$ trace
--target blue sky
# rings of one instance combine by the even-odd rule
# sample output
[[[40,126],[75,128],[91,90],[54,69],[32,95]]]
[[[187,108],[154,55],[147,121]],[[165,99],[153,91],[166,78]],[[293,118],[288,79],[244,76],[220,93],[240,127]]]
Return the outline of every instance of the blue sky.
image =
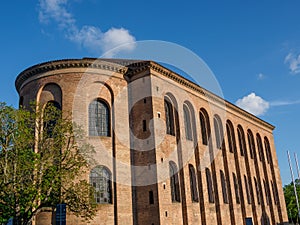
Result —
[[[0,100],[17,107],[18,97],[14,85],[14,81],[19,72],[35,64],[46,61],[65,58],[97,57],[106,50],[124,41],[143,40],[162,40],[176,43],[193,51],[203,59],[214,73],[221,86],[225,99],[231,102],[236,103],[276,126],[274,133],[279,163],[284,184],[288,183],[290,179],[286,155],[286,150],[300,153],[300,141],[299,132],[300,122],[298,118],[300,110],[300,28],[299,17],[300,1],[296,0],[248,1],[188,1],[167,0],[137,1],[58,0],[31,0],[21,1],[12,0],[2,2],[0,9],[0,26],[2,30],[0,37],[1,52],[0,57],[2,66],[1,71]]]

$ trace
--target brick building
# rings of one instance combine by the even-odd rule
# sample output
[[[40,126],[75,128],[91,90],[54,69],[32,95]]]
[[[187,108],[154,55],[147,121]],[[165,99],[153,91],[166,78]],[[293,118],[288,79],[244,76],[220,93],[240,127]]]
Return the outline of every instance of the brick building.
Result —
[[[34,100],[42,104],[52,101],[62,109],[63,113],[72,115],[74,121],[83,126],[89,142],[96,147],[96,164],[91,166],[91,172],[85,176],[96,189],[95,196],[99,209],[96,217],[90,224],[156,225],[161,224],[241,225],[282,224],[288,221],[273,137],[273,126],[248,113],[168,69],[153,61],[144,61],[82,58],[82,59],[52,61],[36,65],[25,70],[16,78],[16,87],[20,97],[20,104],[27,106]],[[51,214],[45,210],[36,217],[36,224],[51,224]],[[68,214],[67,225],[83,224],[80,219]]]

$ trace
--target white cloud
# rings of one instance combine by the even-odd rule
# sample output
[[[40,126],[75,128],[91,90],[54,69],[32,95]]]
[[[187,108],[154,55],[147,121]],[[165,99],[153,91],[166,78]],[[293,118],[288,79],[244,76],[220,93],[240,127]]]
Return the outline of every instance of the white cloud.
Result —
[[[292,74],[296,74],[300,73],[300,53],[298,56],[292,53],[289,53],[285,58],[284,62],[286,65],[287,63]]]
[[[300,104],[300,100],[290,101],[291,100],[286,100],[284,101],[274,101],[270,102],[270,105],[273,106],[284,106],[291,105]]]
[[[259,73],[257,76],[258,80],[262,80],[266,78],[266,75],[262,73]]]
[[[269,102],[266,101],[259,96],[258,96],[254,93],[252,93],[247,96],[243,97],[242,99],[238,99],[236,102],[236,105],[245,110],[257,116],[262,115],[264,115],[269,108],[270,106]]]
[[[39,19],[41,23],[48,23],[52,20],[56,22],[58,25],[65,33],[66,38],[76,43],[92,52],[100,54],[109,51],[106,55],[107,57],[111,57],[118,52],[123,51],[130,51],[134,49],[135,45],[135,37],[131,35],[129,31],[123,28],[110,28],[107,32],[102,32],[99,27],[91,26],[84,26],[79,29],[76,25],[76,20],[72,14],[67,10],[67,6],[68,0],[40,0],[39,9]]]

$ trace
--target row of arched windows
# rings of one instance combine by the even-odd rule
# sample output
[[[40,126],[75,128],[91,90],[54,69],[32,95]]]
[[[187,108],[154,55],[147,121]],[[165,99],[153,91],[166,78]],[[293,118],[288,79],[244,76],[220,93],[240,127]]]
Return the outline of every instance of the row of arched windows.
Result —
[[[203,145],[208,145],[211,134],[210,126],[209,117],[205,109],[201,107],[199,114],[202,142]],[[164,103],[165,107],[166,129],[167,134],[175,136],[175,125],[174,108],[171,102],[168,98],[165,98]],[[221,149],[224,142],[224,135],[223,128],[221,120],[219,116],[215,115],[213,119],[213,122],[215,134],[216,148]],[[187,140],[193,140],[192,125],[192,116],[191,111],[185,103],[183,106],[183,114],[185,133]],[[230,120],[227,120],[226,124],[226,128],[228,143],[229,152],[234,153],[237,149],[236,147],[235,134],[233,126]],[[245,156],[247,151],[247,147],[245,135],[244,131],[241,125],[238,125],[237,128],[238,141],[239,151],[241,156]],[[247,134],[250,156],[253,160],[255,157],[255,144],[254,137],[252,131],[248,128]],[[260,161],[264,161],[264,156],[262,140],[259,134],[256,134],[256,144],[258,149],[258,153]],[[269,142],[266,136],[264,140],[265,149],[267,162],[270,163],[271,161],[271,151]]]

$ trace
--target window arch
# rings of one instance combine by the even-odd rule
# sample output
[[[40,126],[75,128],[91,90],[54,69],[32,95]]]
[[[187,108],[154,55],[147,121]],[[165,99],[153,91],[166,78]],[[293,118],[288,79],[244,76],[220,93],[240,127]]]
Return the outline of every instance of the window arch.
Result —
[[[260,161],[263,161],[264,160],[263,151],[262,141],[260,135],[257,133],[256,137],[258,150],[259,156]]]
[[[266,199],[267,205],[270,205],[271,203],[271,199],[269,190],[269,186],[268,182],[267,182],[264,180],[263,180],[265,192]]]
[[[228,203],[228,199],[227,184],[226,179],[223,171],[221,170],[220,169],[220,174],[222,189],[223,198],[223,202],[227,204]]]
[[[266,154],[266,156],[268,164],[270,164],[271,158],[271,151],[269,141],[267,137],[264,137],[264,142]]]
[[[240,189],[238,181],[236,176],[234,172],[233,175],[233,180],[235,192],[236,198],[236,203],[239,204],[240,204]]]
[[[223,138],[223,134],[222,123],[219,117],[220,116],[215,115],[214,118],[214,126],[216,142],[216,146],[219,150],[220,149],[222,148]]]
[[[191,195],[192,199],[193,202],[197,202],[199,201],[198,194],[196,178],[195,170],[193,165],[189,164],[189,168],[190,182]]]
[[[179,183],[178,170],[175,162],[171,161],[170,160],[169,165],[170,178],[171,194],[172,202],[180,202],[180,196]]]
[[[231,122],[232,121],[227,120],[226,127],[227,136],[228,142],[229,150],[232,154],[236,150],[236,146],[235,135],[233,126]]]
[[[91,102],[89,106],[89,135],[92,136],[110,136],[110,111],[108,105],[103,100],[97,99]]]
[[[250,157],[253,159],[255,156],[255,152],[256,152],[255,148],[255,144],[253,135],[251,130],[249,128],[247,132],[248,142],[250,153]]]
[[[210,127],[209,118],[207,112],[202,108],[200,111],[200,124],[201,128],[202,142],[203,145],[208,145],[208,141],[210,136]]]
[[[174,119],[173,106],[169,100],[165,99],[164,101],[165,113],[166,130],[167,134],[173,135],[174,137],[175,133],[174,124]]]
[[[209,169],[207,167],[206,169],[206,175],[207,185],[208,195],[209,201],[210,203],[214,203],[214,193],[212,181],[211,173]]]
[[[242,155],[243,157],[246,153],[246,146],[244,132],[242,127],[240,126],[242,125],[238,125],[237,132],[238,130],[238,135],[239,143],[241,157]]]
[[[188,140],[192,140],[192,134],[191,117],[190,110],[189,110],[187,105],[184,104],[183,106],[184,120],[185,132],[187,141]]]
[[[251,204],[251,194],[250,193],[249,182],[246,175],[244,175],[244,181],[246,190],[247,200],[248,204]]]
[[[96,166],[98,167],[93,168],[90,173],[90,183],[94,188],[94,195],[95,201],[97,204],[108,203],[112,203],[112,192],[111,177],[111,173],[109,169],[104,166]]]

